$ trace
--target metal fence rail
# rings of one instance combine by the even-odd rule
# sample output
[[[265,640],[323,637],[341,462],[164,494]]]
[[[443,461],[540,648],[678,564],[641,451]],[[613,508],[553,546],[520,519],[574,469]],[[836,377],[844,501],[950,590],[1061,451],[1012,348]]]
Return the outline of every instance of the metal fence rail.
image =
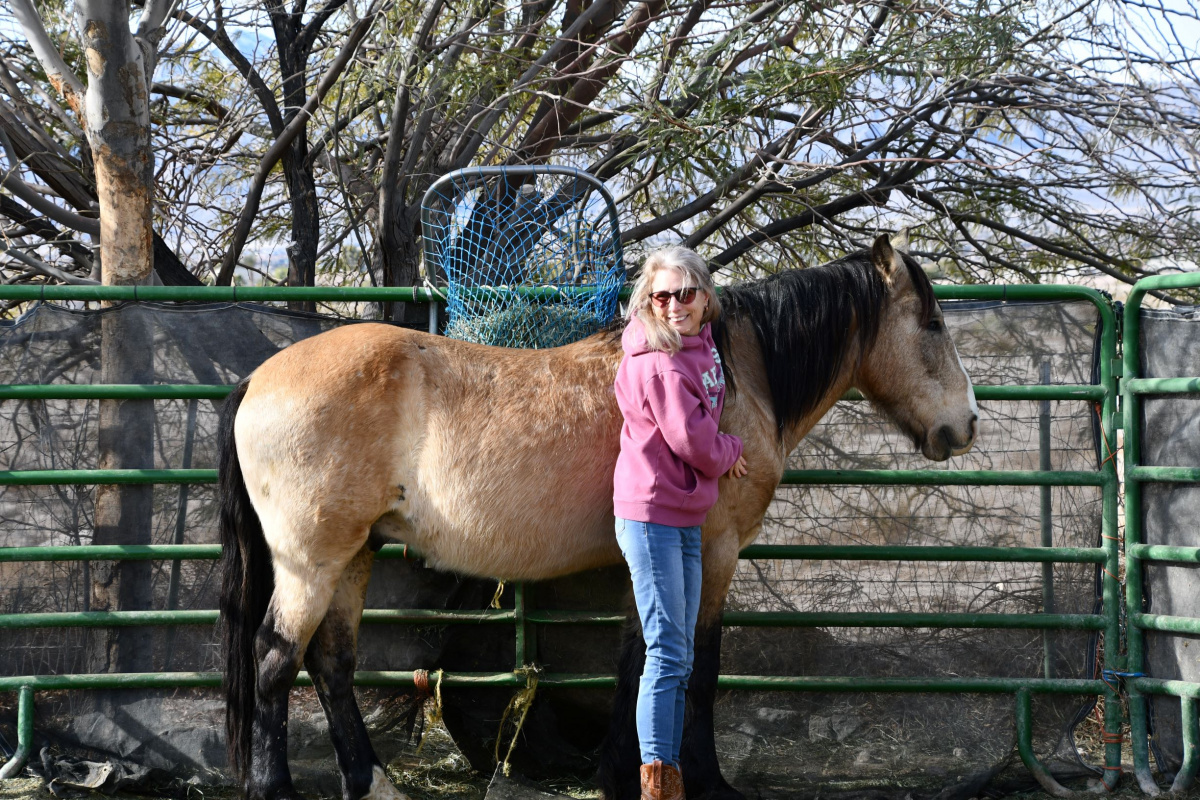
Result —
[[[851,546],[750,546],[740,554],[745,559],[809,558],[896,561],[963,561],[1093,563],[1103,568],[1102,612],[1095,614],[1016,614],[803,612],[799,613],[728,612],[723,619],[726,626],[997,628],[1037,630],[1090,630],[1102,632],[1107,642],[1120,642],[1121,593],[1117,577],[1121,555],[1117,536],[1118,480],[1115,460],[1108,456],[1095,471],[1039,471],[947,470],[788,470],[781,484],[871,485],[1095,486],[1102,492],[1102,535],[1100,547],[1042,548]],[[1105,785],[1114,786],[1121,770],[1121,709],[1117,686],[1110,681],[1039,678],[866,678],[724,675],[717,684],[724,689],[821,692],[992,693],[1015,695],[1019,751],[1025,764],[1049,792],[1066,792],[1033,755],[1030,698],[1033,693],[1100,695],[1105,699]],[[1117,343],[1114,309],[1104,294],[1077,286],[935,286],[938,299],[1001,301],[1087,301],[1097,307],[1101,326],[1099,383],[1092,385],[976,386],[977,399],[1033,401],[1068,400],[1098,405],[1104,442],[1115,442],[1117,393],[1114,371]],[[0,287],[0,300],[206,302],[273,301],[293,300],[430,302],[431,312],[442,298],[424,288],[167,287]],[[0,771],[0,778],[17,774],[32,745],[33,694],[52,689],[219,687],[219,673],[169,672],[163,673],[0,677],[0,691],[19,692],[18,753]],[[363,622],[389,624],[504,623],[516,626],[515,667],[536,661],[531,625],[620,623],[617,615],[527,610],[522,586],[516,586],[514,609],[474,611],[366,610]],[[0,548],[0,562],[90,560],[183,560],[219,558],[219,545],[143,545]],[[0,385],[0,399],[221,399],[232,387],[215,385],[166,385],[46,386]],[[0,615],[0,629],[40,627],[213,624],[217,611],[158,610]],[[216,470],[68,470],[0,471],[0,485],[155,483],[213,483]],[[525,686],[524,672],[488,674],[446,674],[445,685]],[[602,687],[616,683],[612,675],[551,674],[538,676],[539,686]],[[413,672],[357,672],[356,683],[373,686],[412,686]],[[1118,673],[1123,666],[1116,647],[1105,647],[1105,670]],[[401,545],[388,545],[379,553],[382,558],[417,557]],[[1137,691],[1152,691],[1149,683]]]

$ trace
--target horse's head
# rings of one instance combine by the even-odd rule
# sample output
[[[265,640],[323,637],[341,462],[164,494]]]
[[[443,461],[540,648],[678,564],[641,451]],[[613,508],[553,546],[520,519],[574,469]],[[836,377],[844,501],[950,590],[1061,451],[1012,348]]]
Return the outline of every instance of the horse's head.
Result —
[[[870,252],[872,264],[882,277],[888,293],[873,346],[864,354],[854,384],[882,411],[912,438],[925,457],[938,462],[969,451],[976,439],[978,412],[972,385],[944,323],[942,312],[933,296],[932,287],[921,268],[910,256],[894,249],[887,236],[878,237]]]

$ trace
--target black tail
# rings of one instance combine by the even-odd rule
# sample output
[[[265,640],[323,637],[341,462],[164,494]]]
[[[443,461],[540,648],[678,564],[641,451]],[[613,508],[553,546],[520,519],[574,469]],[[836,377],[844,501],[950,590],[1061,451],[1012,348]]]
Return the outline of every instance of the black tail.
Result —
[[[223,406],[219,431],[219,459],[220,533],[222,548],[222,581],[220,602],[221,636],[225,659],[224,686],[226,698],[226,731],[229,763],[236,782],[241,785],[250,768],[252,723],[255,705],[256,664],[254,654],[254,639],[263,620],[274,588],[271,561],[259,518],[251,505],[243,477],[234,437],[234,421],[249,384],[247,378],[235,388]]]

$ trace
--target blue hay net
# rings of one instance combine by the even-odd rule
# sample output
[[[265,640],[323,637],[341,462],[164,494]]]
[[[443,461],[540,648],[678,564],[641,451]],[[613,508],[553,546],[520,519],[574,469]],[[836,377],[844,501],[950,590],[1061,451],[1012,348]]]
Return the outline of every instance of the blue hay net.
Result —
[[[449,314],[446,335],[463,340],[506,347],[543,348],[565,345],[596,332],[614,317],[625,276],[617,216],[613,200],[601,182],[586,172],[563,166],[472,167],[452,172],[434,183],[424,197],[422,212],[426,281],[446,289]]]

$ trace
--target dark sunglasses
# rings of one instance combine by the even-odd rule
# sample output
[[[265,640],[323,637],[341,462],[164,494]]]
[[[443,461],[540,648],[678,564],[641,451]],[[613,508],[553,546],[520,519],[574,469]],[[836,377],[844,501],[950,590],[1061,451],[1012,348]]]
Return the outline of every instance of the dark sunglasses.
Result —
[[[650,298],[656,306],[664,308],[668,306],[673,296],[681,305],[689,305],[695,300],[698,290],[695,288],[685,288],[674,292],[661,291],[650,293]]]

